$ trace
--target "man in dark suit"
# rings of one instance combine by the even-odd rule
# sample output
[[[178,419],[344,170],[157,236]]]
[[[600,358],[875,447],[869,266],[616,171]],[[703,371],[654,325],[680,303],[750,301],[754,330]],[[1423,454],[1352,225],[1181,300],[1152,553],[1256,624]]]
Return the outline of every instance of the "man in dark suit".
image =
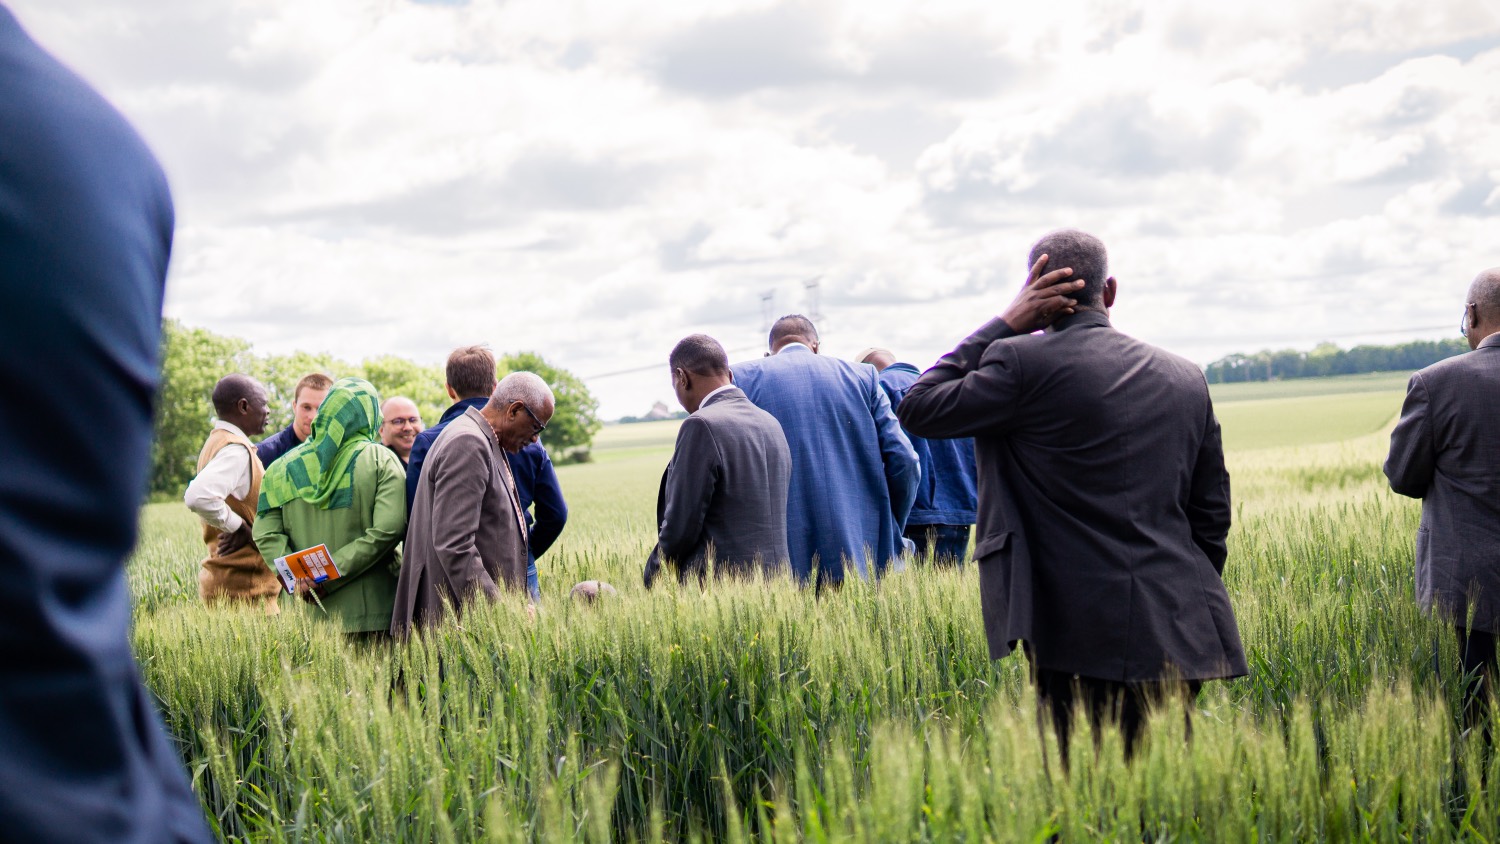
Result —
[[[774,417],[752,404],[732,382],[727,357],[719,342],[700,333],[681,340],[669,355],[675,393],[689,416],[679,429],[675,451],[665,474],[658,504],[659,540],[647,563],[644,580],[650,588],[662,563],[675,567],[680,582],[694,575],[702,582],[707,577],[707,559],[714,559],[714,575],[748,575],[758,570],[769,576],[788,569],[787,504],[792,460],[784,433]]]
[[[1102,242],[1080,231],[1049,233],[1032,248],[1028,284],[1008,312],[984,325],[919,378],[898,408],[902,423],[920,437],[974,437],[979,474],[978,561],[983,609],[992,657],[1005,657],[1018,640],[1025,642],[1043,710],[1050,710],[1065,755],[1074,706],[1082,703],[1096,725],[1107,712],[1119,716],[1128,754],[1134,747],[1146,706],[1156,697],[1194,690],[1201,681],[1249,673],[1222,575],[1230,520],[1229,481],[1205,379],[1195,364],[1115,331],[1107,315],[1117,290]]]
[[[1500,270],[1499,266],[1480,273],[1470,285],[1460,326],[1473,352],[1428,366],[1411,377],[1400,419],[1393,432],[1385,471],[1394,492],[1423,500],[1421,522],[1416,541],[1416,595],[1422,608],[1456,627],[1463,670],[1472,679],[1465,692],[1465,720],[1471,728],[1481,721],[1491,696],[1496,659],[1496,633],[1500,631]]]
[[[5,7],[0,7],[0,298],[5,304],[0,341],[0,394],[7,402],[0,421],[0,672],[0,838],[17,841],[164,842],[209,840],[201,810],[138,673],[129,645],[131,599],[123,567],[136,538],[138,509],[146,491],[152,433],[152,401],[158,383],[161,305],[173,229],[173,208],[164,175],[141,139],[108,103],[32,41]]]

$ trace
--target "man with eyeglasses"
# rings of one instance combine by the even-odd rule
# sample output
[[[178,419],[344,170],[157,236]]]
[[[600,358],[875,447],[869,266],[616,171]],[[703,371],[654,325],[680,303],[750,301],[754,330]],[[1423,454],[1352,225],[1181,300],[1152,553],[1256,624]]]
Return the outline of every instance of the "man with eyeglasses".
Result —
[[[1412,375],[1401,414],[1391,437],[1390,451],[1384,469],[1394,492],[1423,500],[1422,515],[1415,545],[1416,598],[1423,609],[1454,627],[1458,638],[1462,672],[1468,679],[1465,689],[1465,723],[1470,728],[1483,724],[1492,696],[1496,660],[1496,636],[1500,631],[1500,266],[1480,272],[1469,287],[1459,328],[1473,351],[1432,365]]]
[[[404,470],[409,468],[408,461],[417,436],[423,429],[423,422],[416,404],[409,398],[402,396],[393,396],[385,401],[381,409],[383,420],[380,430],[381,442],[398,457]]]
[[[393,635],[404,636],[413,628],[441,623],[449,611],[460,617],[466,602],[479,596],[498,602],[504,589],[525,595],[528,542],[526,519],[506,454],[515,453],[536,440],[554,414],[554,395],[544,380],[532,372],[515,372],[501,379],[483,408],[469,407],[447,424],[426,455],[409,516],[406,543],[390,630]]]

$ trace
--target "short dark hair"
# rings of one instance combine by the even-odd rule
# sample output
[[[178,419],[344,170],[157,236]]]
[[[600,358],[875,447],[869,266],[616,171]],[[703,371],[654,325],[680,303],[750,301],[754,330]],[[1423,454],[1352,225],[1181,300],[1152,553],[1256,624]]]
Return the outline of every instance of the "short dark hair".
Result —
[[[729,365],[727,356],[721,344],[713,338],[704,334],[693,334],[679,341],[669,355],[669,365],[673,370],[680,369],[699,375],[724,375],[729,373]]]
[[[1082,305],[1096,306],[1102,303],[1104,283],[1109,274],[1107,249],[1099,238],[1076,229],[1061,229],[1044,235],[1031,247],[1027,264],[1030,268],[1043,253],[1050,257],[1042,273],[1070,267],[1074,272],[1069,279],[1086,281],[1085,287],[1071,295]]]
[[[294,404],[300,396],[300,392],[304,389],[311,389],[326,392],[330,390],[334,379],[323,373],[312,373],[305,376],[296,384],[293,395]]]
[[[216,415],[221,418],[236,411],[235,405],[242,399],[251,399],[256,389],[263,389],[257,380],[247,375],[235,373],[222,377],[216,384],[212,392],[211,399]]]
[[[791,314],[780,317],[772,326],[769,333],[768,344],[774,348],[779,340],[788,337],[796,336],[811,341],[818,341],[818,334],[815,326],[808,317],[798,314]]]
[[[445,376],[448,384],[460,399],[489,397],[496,387],[496,359],[492,351],[485,345],[471,345],[454,350],[447,359]]]

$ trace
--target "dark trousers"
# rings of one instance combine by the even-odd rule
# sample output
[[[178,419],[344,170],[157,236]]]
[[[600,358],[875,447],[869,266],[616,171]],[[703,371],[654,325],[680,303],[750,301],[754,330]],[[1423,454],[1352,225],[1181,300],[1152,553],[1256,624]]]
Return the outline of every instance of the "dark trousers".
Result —
[[[1496,635],[1488,632],[1456,627],[1463,675],[1463,710],[1465,728],[1472,728],[1485,722],[1493,697],[1494,676],[1496,663]],[[1485,736],[1489,736],[1489,725],[1485,724]]]
[[[970,525],[908,524],[903,535],[915,543],[918,556],[940,565],[962,566],[967,553],[971,529]]]
[[[1035,669],[1033,678],[1038,696],[1039,721],[1050,716],[1058,740],[1064,771],[1068,766],[1069,742],[1076,710],[1081,706],[1093,727],[1096,750],[1105,719],[1118,724],[1123,735],[1126,761],[1132,758],[1150,709],[1170,697],[1180,697],[1187,703],[1195,699],[1201,687],[1201,681],[1164,681],[1129,683],[1082,676],[1044,669]],[[1191,735],[1190,709],[1185,714],[1189,739]]]

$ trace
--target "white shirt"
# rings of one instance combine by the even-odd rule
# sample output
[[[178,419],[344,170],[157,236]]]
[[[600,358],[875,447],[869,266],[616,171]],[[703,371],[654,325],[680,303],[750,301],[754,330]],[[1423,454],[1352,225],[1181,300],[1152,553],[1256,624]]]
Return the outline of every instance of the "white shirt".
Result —
[[[812,350],[805,344],[797,342],[793,342],[787,344],[777,351],[777,354],[782,353],[793,347],[801,347],[810,351]]]
[[[192,512],[222,532],[232,533],[243,527],[244,521],[229,508],[225,499],[231,495],[242,500],[248,495],[251,479],[251,471],[248,450],[238,442],[224,445],[189,485],[184,496],[184,503]],[[240,436],[245,436],[236,425],[216,420],[213,427]]]
[[[704,396],[700,403],[700,409],[714,396],[718,394],[731,389],[735,389],[735,385],[731,382],[716,389]]]

